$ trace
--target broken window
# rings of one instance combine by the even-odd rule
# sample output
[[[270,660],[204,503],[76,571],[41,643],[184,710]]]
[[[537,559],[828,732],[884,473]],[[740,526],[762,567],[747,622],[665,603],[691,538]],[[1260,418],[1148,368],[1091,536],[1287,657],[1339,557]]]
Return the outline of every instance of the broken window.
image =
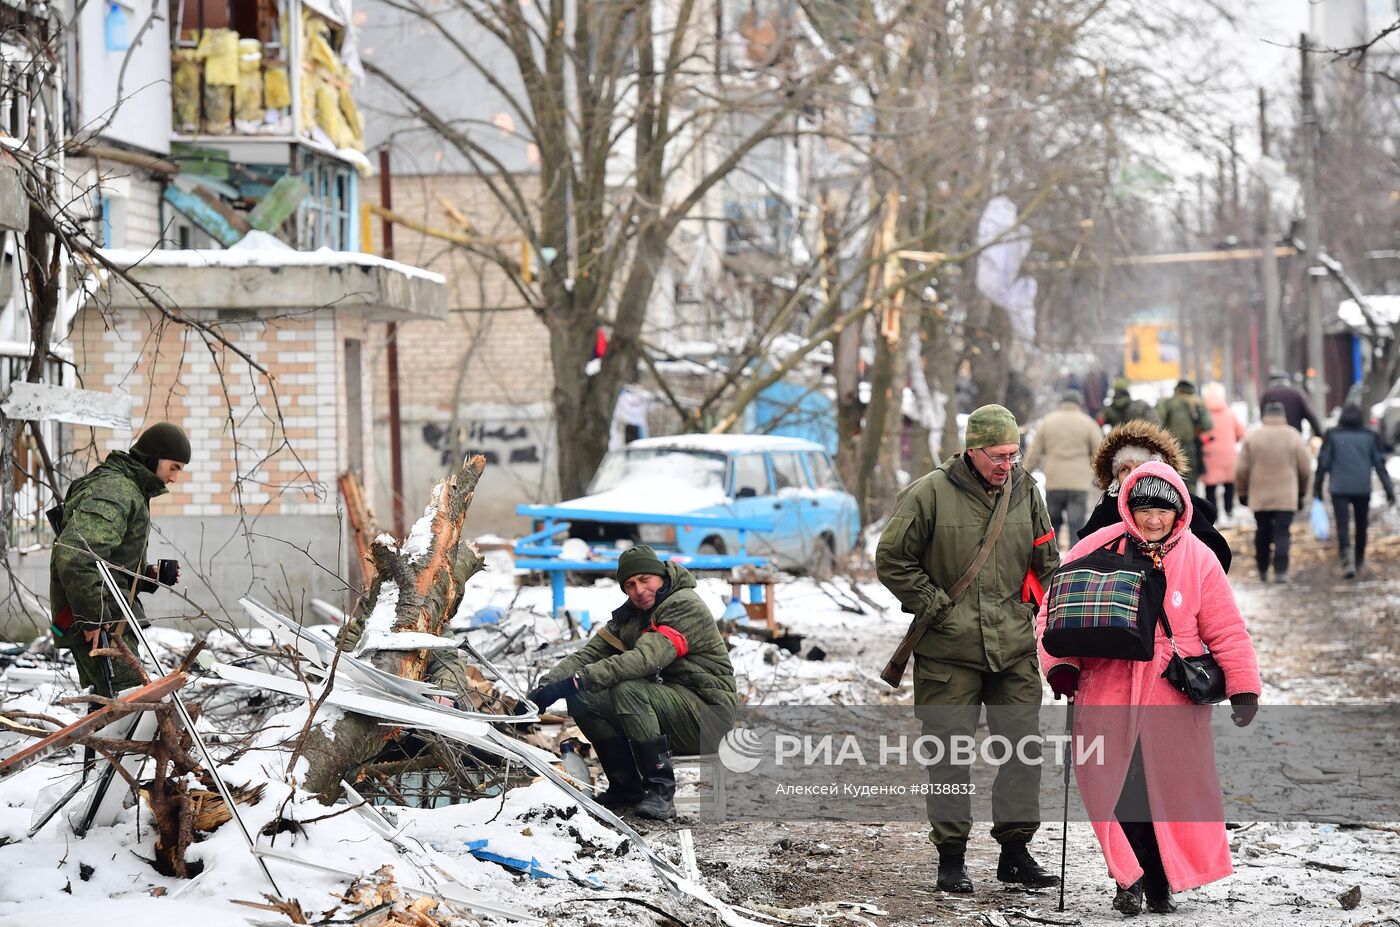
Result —
[[[174,26],[172,38],[172,91],[175,132],[182,134],[227,135],[284,135],[292,133],[289,55],[285,28],[288,6],[287,0],[171,0],[170,14]]]
[[[330,248],[334,250],[350,250],[352,243],[351,233],[352,209],[355,193],[355,179],[353,170],[341,161],[301,150],[296,156],[302,177],[307,186],[308,192],[296,211],[296,246],[301,249]]]

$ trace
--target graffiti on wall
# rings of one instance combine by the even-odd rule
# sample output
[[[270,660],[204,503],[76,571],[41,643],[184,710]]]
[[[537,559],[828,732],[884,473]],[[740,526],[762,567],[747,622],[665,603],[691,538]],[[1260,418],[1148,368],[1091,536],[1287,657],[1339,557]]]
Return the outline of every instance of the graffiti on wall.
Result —
[[[543,465],[543,460],[540,440],[534,429],[535,423],[522,424],[504,423],[497,421],[472,421],[458,425],[456,446],[464,456],[481,454],[489,465]],[[422,426],[422,436],[426,444],[439,453],[442,466],[453,466],[454,444],[449,430],[452,426],[430,422]]]

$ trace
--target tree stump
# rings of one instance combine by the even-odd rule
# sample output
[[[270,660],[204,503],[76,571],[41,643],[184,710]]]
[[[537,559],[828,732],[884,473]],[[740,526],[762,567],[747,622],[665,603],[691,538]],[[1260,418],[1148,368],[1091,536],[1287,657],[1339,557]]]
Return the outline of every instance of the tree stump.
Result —
[[[479,454],[465,461],[457,472],[437,485],[427,508],[402,545],[386,534],[373,541],[370,554],[378,575],[352,621],[343,628],[337,643],[341,651],[353,651],[366,633],[388,645],[369,654],[371,664],[407,679],[423,679],[431,657],[429,649],[393,649],[393,636],[404,634],[448,636],[448,625],[460,604],[467,581],[485,565],[475,545],[462,540],[462,528],[486,460]],[[328,804],[342,795],[341,780],[356,782],[366,766],[401,731],[384,726],[380,719],[348,712],[332,724],[329,735],[311,726],[299,751],[310,764],[304,787]]]

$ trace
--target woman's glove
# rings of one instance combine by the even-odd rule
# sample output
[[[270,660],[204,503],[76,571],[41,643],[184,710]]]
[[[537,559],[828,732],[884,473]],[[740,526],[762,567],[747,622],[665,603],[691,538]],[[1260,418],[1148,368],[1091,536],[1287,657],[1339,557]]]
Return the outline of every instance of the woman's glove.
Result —
[[[1238,693],[1229,697],[1232,705],[1232,720],[1237,727],[1246,727],[1253,721],[1259,709],[1259,695],[1255,693]]]
[[[1051,669],[1048,674],[1047,679],[1056,700],[1067,697],[1072,699],[1077,692],[1080,672],[1078,668],[1067,665],[1060,665]]]
[[[555,682],[538,687],[530,692],[527,697],[542,710],[559,700],[581,691],[584,687],[581,675],[575,675]]]

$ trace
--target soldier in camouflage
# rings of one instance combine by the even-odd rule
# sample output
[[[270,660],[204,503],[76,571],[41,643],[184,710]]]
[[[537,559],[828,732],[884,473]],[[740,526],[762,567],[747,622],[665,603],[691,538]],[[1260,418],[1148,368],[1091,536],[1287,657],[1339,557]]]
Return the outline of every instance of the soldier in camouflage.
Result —
[[[595,748],[610,785],[597,799],[609,808],[632,808],[640,816],[661,820],[675,817],[672,750],[681,755],[713,753],[733,722],[738,691],[727,647],[710,610],[697,592],[695,579],[685,568],[673,562],[662,562],[652,548],[639,544],[620,554],[615,577],[628,599],[585,646],[562,660],[542,678],[528,698],[542,709],[565,697],[572,717]]]
[[[146,560],[150,523],[150,501],[173,485],[191,458],[191,443],[181,427],[161,422],[145,430],[128,452],[113,451],[89,473],[75,481],[69,489],[51,559],[50,598],[56,644],[73,652],[82,685],[94,687],[95,693],[109,697],[141,682],[136,670],[121,660],[111,660],[110,686],[102,658],[91,655],[103,628],[113,632],[123,620],[122,612],[103,582],[96,563],[100,559],[110,564],[136,619],[144,623],[144,611],[137,594],[157,590],[156,568]],[[122,640],[134,654],[137,646],[133,631],[123,626]]]

